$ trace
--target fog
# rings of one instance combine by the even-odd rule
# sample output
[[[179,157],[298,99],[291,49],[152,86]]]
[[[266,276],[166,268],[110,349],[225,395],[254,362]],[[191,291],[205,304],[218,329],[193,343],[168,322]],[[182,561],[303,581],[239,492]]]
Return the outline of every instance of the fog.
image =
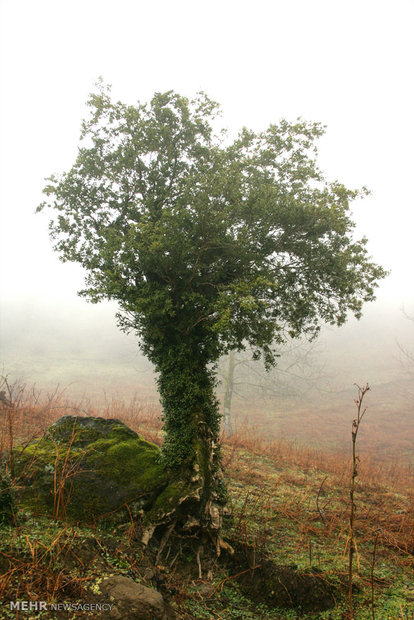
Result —
[[[356,385],[370,384],[371,390],[366,399],[369,410],[360,440],[381,456],[412,458],[412,447],[414,439],[414,363],[410,354],[414,354],[414,322],[405,315],[402,307],[390,302],[374,303],[366,307],[365,316],[359,321],[352,318],[341,328],[323,327],[320,337],[311,344],[304,341],[282,348],[276,369],[266,374],[259,362],[249,362],[248,352],[238,355],[245,363],[236,368],[231,413],[234,431],[254,426],[254,432],[273,438],[284,438],[320,448],[344,448],[349,442],[351,424],[355,411]],[[33,299],[25,303],[3,302],[1,332],[3,374],[49,393],[60,387],[69,403],[86,402],[97,408],[110,399],[129,401],[135,398],[144,404],[159,405],[155,375],[151,364],[141,355],[135,336],[125,335],[117,328],[114,316],[117,307],[112,304],[89,305],[80,299],[64,304],[49,302],[46,306]],[[223,399],[223,378],[219,371],[218,398]],[[225,371],[227,362],[225,358],[220,363],[220,368]],[[413,306],[404,309],[412,317]]]
[[[252,391],[233,400],[232,412],[238,425],[252,424],[265,433],[293,437],[329,447],[348,431],[354,408],[355,384],[370,383],[368,429],[375,447],[387,450],[410,451],[404,441],[414,440],[414,422],[409,359],[401,349],[414,350],[413,316],[414,248],[413,170],[414,162],[413,3],[399,0],[344,2],[300,1],[191,2],[62,2],[3,0],[1,7],[1,165],[0,279],[0,366],[7,375],[47,390],[60,384],[72,398],[86,397],[100,401],[107,395],[129,398],[135,394],[145,402],[158,402],[152,367],[140,354],[134,337],[121,334],[115,324],[115,304],[90,305],[75,296],[84,279],[80,267],[60,263],[50,246],[47,214],[33,215],[41,199],[45,176],[67,169],[74,161],[85,101],[99,75],[112,84],[115,96],[132,102],[170,88],[189,96],[201,88],[223,105],[223,124],[235,131],[244,124],[257,130],[284,117],[292,120],[299,116],[328,125],[320,146],[320,166],[331,180],[338,178],[350,187],[368,186],[373,194],[353,207],[357,236],[367,235],[370,254],[391,273],[380,285],[377,301],[365,307],[362,321],[352,319],[341,329],[324,328],[310,355],[315,381],[296,378],[296,391],[275,373],[276,388],[271,398]]]

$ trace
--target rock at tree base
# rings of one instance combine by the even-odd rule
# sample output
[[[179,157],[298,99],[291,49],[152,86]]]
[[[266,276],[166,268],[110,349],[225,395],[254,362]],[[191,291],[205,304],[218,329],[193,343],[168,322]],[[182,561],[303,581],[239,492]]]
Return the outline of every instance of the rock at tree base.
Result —
[[[165,603],[161,594],[155,590],[137,583],[130,578],[123,576],[115,576],[105,579],[100,585],[101,592],[107,596],[113,605],[112,611],[105,611],[105,617],[111,620],[173,620],[175,615],[171,607]]]
[[[64,416],[50,427],[43,438],[32,443],[22,450],[15,450],[15,469],[22,479],[22,505],[27,508],[59,518],[68,518],[74,521],[94,521],[102,518],[117,521],[124,521],[136,516],[152,504],[154,500],[168,485],[168,479],[159,459],[160,451],[156,445],[146,441],[142,437],[118,420],[93,417]]]

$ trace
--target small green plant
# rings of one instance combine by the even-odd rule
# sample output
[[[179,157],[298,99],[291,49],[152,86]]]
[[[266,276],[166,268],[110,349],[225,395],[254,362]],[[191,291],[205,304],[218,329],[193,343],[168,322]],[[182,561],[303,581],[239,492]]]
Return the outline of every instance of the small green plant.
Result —
[[[15,494],[12,479],[9,473],[4,470],[0,470],[0,526],[5,525],[13,525],[15,521],[16,509],[15,498]]]

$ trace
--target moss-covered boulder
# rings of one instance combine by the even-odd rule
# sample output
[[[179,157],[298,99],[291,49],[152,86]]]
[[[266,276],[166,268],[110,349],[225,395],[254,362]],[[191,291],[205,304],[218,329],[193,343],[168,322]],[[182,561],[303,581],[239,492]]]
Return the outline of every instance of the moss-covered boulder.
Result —
[[[159,458],[161,452],[157,446],[147,441],[118,420],[92,417],[65,416],[50,427],[44,437],[15,452],[15,471],[21,478],[21,502],[24,507],[59,518],[67,518],[74,521],[95,521],[99,519],[121,521],[136,517],[142,511],[149,509],[168,484],[167,476]]]

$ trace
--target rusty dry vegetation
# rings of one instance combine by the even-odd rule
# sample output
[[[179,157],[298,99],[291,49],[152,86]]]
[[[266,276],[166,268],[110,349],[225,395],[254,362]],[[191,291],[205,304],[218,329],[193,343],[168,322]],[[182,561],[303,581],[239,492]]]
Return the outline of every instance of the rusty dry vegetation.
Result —
[[[215,557],[186,540],[170,539],[160,554],[156,539],[146,551],[142,548],[138,534],[139,524],[133,522],[115,531],[104,530],[98,525],[77,525],[19,510],[19,492],[25,480],[13,477],[12,458],[7,473],[8,487],[14,497],[10,523],[3,523],[0,551],[0,595],[4,617],[19,617],[7,609],[7,601],[19,599],[58,601],[96,600],[99,580],[110,574],[130,575],[139,582],[159,589],[170,603],[179,618],[248,618],[275,619],[312,618],[336,620],[350,618],[348,601],[349,489],[352,466],[350,453],[317,450],[284,440],[272,441],[260,436],[253,428],[244,427],[231,437],[223,440],[224,461],[230,498],[229,513],[225,520],[224,537],[235,549],[234,556]],[[355,485],[356,509],[354,517],[355,548],[353,573],[355,618],[410,618],[414,611],[414,469],[410,464],[396,459],[379,462],[373,454],[361,453]],[[69,403],[60,391],[46,395],[20,384],[8,384],[1,408],[1,453],[11,455],[13,446],[23,446],[43,433],[50,424],[64,415],[96,415],[119,419],[151,441],[160,444],[162,440],[159,412],[156,407],[135,401],[127,404],[119,400],[108,401],[100,410],[93,410],[87,402]]]

